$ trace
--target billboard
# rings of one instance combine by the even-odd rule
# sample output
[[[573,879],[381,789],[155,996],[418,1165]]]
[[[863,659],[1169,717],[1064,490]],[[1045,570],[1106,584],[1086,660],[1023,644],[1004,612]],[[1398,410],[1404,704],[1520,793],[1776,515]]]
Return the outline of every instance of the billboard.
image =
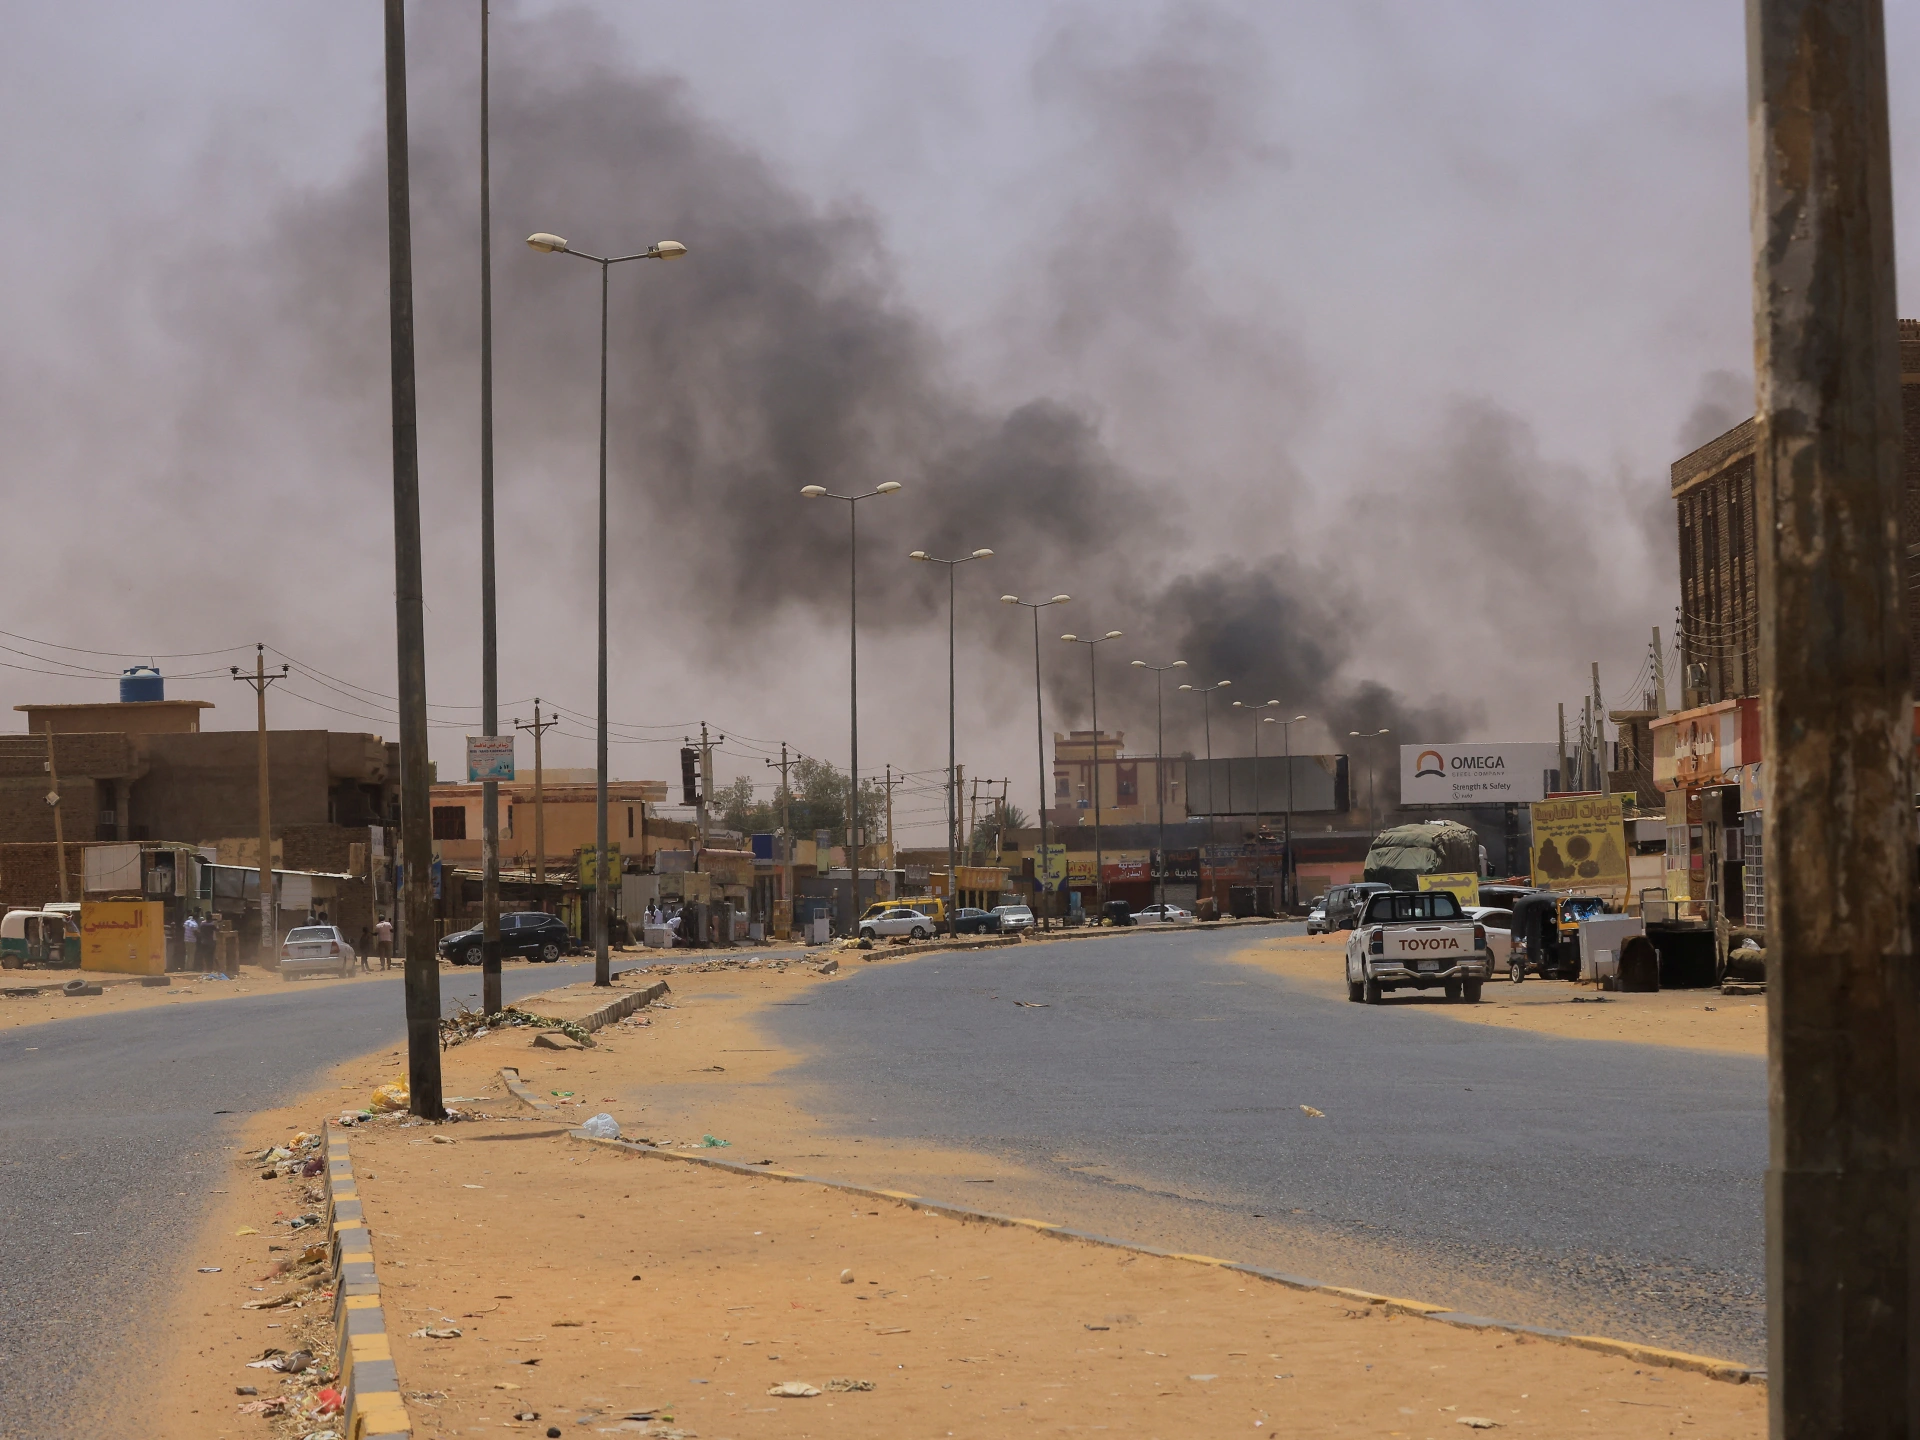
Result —
[[[1347,755],[1267,755],[1256,757],[1189,758],[1185,761],[1186,807],[1188,816],[1228,816],[1239,815],[1277,817],[1285,813],[1341,813],[1349,807]]]
[[[1523,803],[1545,800],[1550,772],[1558,768],[1557,746],[1549,742],[1401,745],[1400,770],[1401,802],[1406,805],[1461,805]]]
[[[1532,881],[1538,886],[1560,890],[1626,889],[1629,884],[1628,852],[1625,839],[1621,796],[1590,796],[1533,803],[1532,807]]]
[[[466,736],[467,778],[470,783],[487,782],[511,782],[515,779],[514,752],[515,736],[470,736]]]
[[[1060,890],[1067,876],[1067,855],[1065,844],[1049,844],[1038,847],[1035,869],[1036,881],[1040,889],[1045,892],[1056,892]]]

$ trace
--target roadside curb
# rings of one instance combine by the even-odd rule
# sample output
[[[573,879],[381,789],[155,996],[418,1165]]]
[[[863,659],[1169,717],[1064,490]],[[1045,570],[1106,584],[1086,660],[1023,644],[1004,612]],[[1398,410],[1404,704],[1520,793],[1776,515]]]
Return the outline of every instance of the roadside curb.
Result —
[[[1477,1330],[1497,1330],[1613,1355],[1648,1366],[1686,1370],[1729,1383],[1766,1383],[1767,1370],[1722,1359],[1605,1337],[1577,1335],[1571,1332],[1468,1314],[1444,1305],[1328,1284],[1306,1277],[1211,1256],[1176,1252],[1045,1221],[1010,1216],[904,1192],[705,1155],[678,1152],[627,1140],[598,1138],[573,1129],[567,1138],[639,1157],[665,1159],[710,1167],[736,1174],[819,1186],[955,1218],[1029,1230],[1068,1240],[1223,1269],[1285,1286],[1381,1307],[1385,1311]],[[552,1109],[525,1092],[522,1098],[542,1109]],[[509,1081],[509,1088],[520,1094],[526,1088]]]
[[[538,1112],[554,1113],[558,1108],[538,1098],[534,1091],[522,1080],[516,1067],[503,1067],[500,1072],[501,1078],[506,1087],[515,1098],[528,1105]]]
[[[604,1004],[576,1020],[566,1022],[590,1033],[620,1020],[670,993],[670,988],[665,980],[657,980],[641,989],[630,991]],[[527,1013],[539,1015],[539,1010],[528,1010]],[[530,996],[528,1000],[535,1000],[539,996]],[[561,1018],[542,1016],[543,1019]]]
[[[334,1322],[339,1381],[344,1397],[343,1419],[345,1440],[401,1440],[414,1434],[400,1391],[382,1305],[370,1234],[357,1192],[347,1137],[330,1123],[324,1132],[328,1182],[327,1221],[331,1237],[331,1260],[334,1276]]]

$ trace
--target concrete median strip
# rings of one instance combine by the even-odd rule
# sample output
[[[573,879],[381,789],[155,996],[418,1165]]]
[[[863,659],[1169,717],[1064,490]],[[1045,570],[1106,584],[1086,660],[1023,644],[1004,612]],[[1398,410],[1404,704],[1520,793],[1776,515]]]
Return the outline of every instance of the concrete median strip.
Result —
[[[568,1138],[638,1157],[678,1161],[742,1175],[819,1186],[953,1218],[1027,1229],[1070,1240],[1230,1271],[1298,1290],[1313,1292],[1378,1307],[1387,1312],[1469,1328],[1504,1332],[1619,1356],[1645,1366],[1686,1370],[1731,1383],[1765,1382],[1766,1370],[1714,1357],[1467,1314],[1444,1305],[1323,1283],[1311,1278],[1209,1256],[1170,1251],[1049,1222],[1000,1214],[923,1196],[790,1171],[769,1164],[751,1164],[698,1153],[685,1153],[623,1139],[604,1139],[573,1130]],[[553,1109],[537,1099],[510,1069],[501,1073],[514,1095],[540,1110]]]
[[[385,1319],[371,1241],[354,1179],[348,1138],[331,1124],[326,1130],[325,1153],[328,1183],[327,1220],[331,1237],[331,1260],[334,1276],[334,1323],[340,1387],[345,1398],[343,1417],[345,1440],[394,1440],[414,1434],[400,1391]]]

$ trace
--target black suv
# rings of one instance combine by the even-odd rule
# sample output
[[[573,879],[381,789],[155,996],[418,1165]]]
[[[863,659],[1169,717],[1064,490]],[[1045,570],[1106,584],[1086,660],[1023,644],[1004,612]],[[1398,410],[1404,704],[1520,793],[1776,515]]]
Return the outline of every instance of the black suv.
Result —
[[[564,923],[557,917],[539,912],[516,912],[501,914],[501,957],[524,956],[539,962],[553,963],[573,948],[573,940]],[[445,936],[437,945],[438,954],[458,965],[478,965],[482,962],[483,930],[477,927]]]

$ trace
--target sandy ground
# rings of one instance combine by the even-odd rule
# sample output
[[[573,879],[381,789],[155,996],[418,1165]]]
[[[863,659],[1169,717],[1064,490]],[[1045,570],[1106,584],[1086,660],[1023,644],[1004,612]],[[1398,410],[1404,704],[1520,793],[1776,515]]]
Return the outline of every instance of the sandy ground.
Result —
[[[195,973],[174,973],[166,987],[142,987],[135,977],[88,971],[0,971],[0,990],[52,984],[58,986],[76,978],[103,985],[103,995],[67,997],[55,991],[29,996],[0,996],[0,1029],[165,1005],[348,985],[382,974],[375,958],[371,972],[343,979],[330,976],[282,980],[277,971],[244,964],[232,979],[207,979]],[[616,953],[616,964],[629,965],[662,953],[638,950]],[[523,959],[503,960],[503,969],[534,968],[535,962]],[[464,969],[442,961],[441,973],[460,973]],[[399,962],[389,974],[399,974]]]
[[[1147,1436],[1350,1434],[1428,1440],[1465,1433],[1467,1416],[1541,1436],[1759,1436],[1765,1429],[1765,1390],[1512,1337],[1469,1333],[1335,1297],[1291,1291],[1190,1262],[1144,1257],[993,1224],[965,1222],[813,1186],[619,1154],[565,1139],[564,1128],[604,1109],[631,1135],[848,1179],[899,1168],[948,1176],[947,1194],[995,1177],[994,1162],[822,1133],[773,1077],[794,1059],[755,1029],[753,1013],[832,980],[797,971],[679,976],[669,1002],[604,1031],[590,1051],[533,1050],[526,1030],[500,1031],[446,1052],[446,1092],[492,1118],[432,1126],[398,1118],[356,1128],[352,1138],[404,1390],[420,1436],[623,1433],[709,1437],[972,1435],[1103,1430]],[[237,1413],[236,1384],[275,1393],[281,1378],[243,1365],[298,1329],[296,1314],[239,1308],[277,1289],[266,1268],[295,1243],[278,1224],[307,1206],[299,1181],[266,1181],[238,1162],[159,1333],[175,1337],[158,1387],[139,1396],[139,1433],[155,1437],[291,1435],[312,1431]],[[252,1150],[363,1099],[401,1060],[388,1051],[353,1062],[295,1107],[253,1117],[245,1140]],[[535,1117],[505,1097],[497,1072],[512,1064],[561,1114]],[[822,1390],[813,1398],[775,1398],[767,1389],[794,1380]],[[435,1341],[408,1332],[451,1322],[460,1338]],[[829,1390],[834,1381],[871,1382],[872,1390]]]
[[[1488,983],[1480,1004],[1447,1003],[1438,992],[1395,992],[1386,997],[1385,1008],[1417,1008],[1421,1013],[1468,1023],[1501,1026],[1564,1038],[1608,1040],[1765,1056],[1766,1050],[1766,996],[1723,996],[1716,990],[1678,990],[1644,994],[1604,993],[1593,986],[1530,978],[1517,987],[1500,977]],[[1232,958],[1307,987],[1329,998],[1345,999],[1344,960],[1345,933],[1332,935],[1280,937],[1252,945]]]

